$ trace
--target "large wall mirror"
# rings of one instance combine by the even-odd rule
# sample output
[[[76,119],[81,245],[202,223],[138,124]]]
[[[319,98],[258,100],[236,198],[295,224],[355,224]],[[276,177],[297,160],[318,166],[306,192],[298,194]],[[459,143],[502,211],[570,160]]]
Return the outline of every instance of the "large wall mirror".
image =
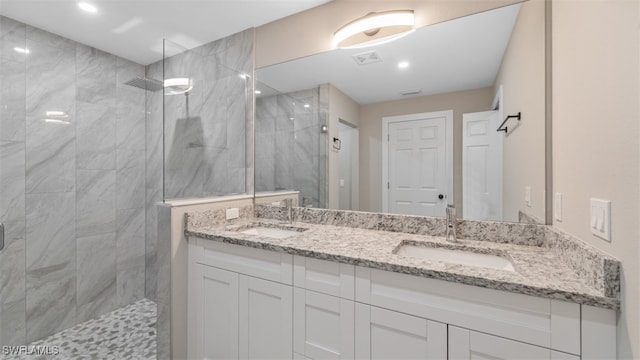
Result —
[[[447,204],[455,205],[462,219],[545,223],[545,19],[544,1],[527,1],[419,28],[408,36],[382,45],[355,49],[337,49],[256,69],[255,192],[295,190],[300,192],[299,205],[338,209],[435,216],[444,216]]]

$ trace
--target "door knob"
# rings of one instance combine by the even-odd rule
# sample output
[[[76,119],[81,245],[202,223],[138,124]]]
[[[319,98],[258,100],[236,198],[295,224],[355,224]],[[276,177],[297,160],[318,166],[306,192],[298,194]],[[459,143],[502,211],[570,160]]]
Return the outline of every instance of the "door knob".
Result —
[[[438,199],[443,200],[445,197],[445,195],[441,194],[439,194],[438,197]]]

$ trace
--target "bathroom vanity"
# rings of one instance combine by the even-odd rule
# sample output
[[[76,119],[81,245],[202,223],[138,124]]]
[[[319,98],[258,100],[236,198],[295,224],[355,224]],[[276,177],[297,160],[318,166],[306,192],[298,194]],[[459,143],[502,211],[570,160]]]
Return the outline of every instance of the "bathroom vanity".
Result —
[[[187,221],[186,234],[189,238],[188,358],[367,359],[373,358],[470,359],[475,356],[500,359],[598,359],[615,358],[616,313],[618,306],[616,276],[603,275],[604,287],[592,286],[546,243],[542,246],[518,245],[506,242],[462,240],[458,243],[446,242],[443,237],[401,232],[255,218],[231,224]],[[471,254],[469,259],[458,261],[456,256],[433,261],[430,249]],[[355,216],[372,224],[366,213],[334,212]],[[611,268],[613,259],[606,257],[601,263]],[[516,241],[534,241],[530,233]],[[404,217],[416,222],[420,217]]]

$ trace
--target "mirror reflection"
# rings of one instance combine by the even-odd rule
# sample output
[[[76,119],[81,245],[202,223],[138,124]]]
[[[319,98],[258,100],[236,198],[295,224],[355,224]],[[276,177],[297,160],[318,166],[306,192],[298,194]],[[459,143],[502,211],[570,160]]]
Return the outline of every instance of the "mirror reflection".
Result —
[[[256,73],[256,192],[288,190],[300,191],[299,205],[313,207],[434,216],[444,216],[447,204],[455,205],[459,217],[476,220],[544,222],[545,130],[544,3],[528,1],[421,28],[402,38],[382,45],[355,49],[338,49],[258,69]]]

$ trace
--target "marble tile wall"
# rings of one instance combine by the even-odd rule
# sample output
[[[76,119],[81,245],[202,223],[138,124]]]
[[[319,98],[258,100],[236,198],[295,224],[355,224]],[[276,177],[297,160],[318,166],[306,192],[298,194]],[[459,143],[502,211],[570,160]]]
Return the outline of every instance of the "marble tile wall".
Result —
[[[147,146],[146,203],[146,298],[157,300],[158,243],[157,230],[157,203],[164,199],[193,198],[243,193],[247,192],[247,164],[252,158],[247,156],[247,120],[253,111],[251,97],[253,91],[252,78],[239,76],[253,73],[253,29],[249,29],[190,50],[182,49],[179,44],[166,43],[166,48],[172,52],[163,65],[162,61],[146,66],[146,77],[160,80],[177,77],[190,77],[194,84],[188,96],[183,95],[163,96],[162,92],[148,92],[147,105],[146,142]],[[163,109],[164,113],[164,184],[163,179]]]
[[[256,176],[255,184],[257,192],[267,191],[294,190],[300,191],[300,203],[306,206],[321,207],[325,206],[325,185],[324,178],[326,163],[325,136],[320,131],[321,120],[320,101],[320,93],[318,87],[292,93],[261,97],[256,100],[256,152],[255,164]]]
[[[0,18],[0,219],[7,228],[7,246],[0,253],[0,345],[18,345],[33,341],[136,301],[144,297],[145,267],[145,92],[122,84],[134,75],[145,75],[143,66],[4,17]],[[15,47],[29,50],[28,54],[13,51]]]

